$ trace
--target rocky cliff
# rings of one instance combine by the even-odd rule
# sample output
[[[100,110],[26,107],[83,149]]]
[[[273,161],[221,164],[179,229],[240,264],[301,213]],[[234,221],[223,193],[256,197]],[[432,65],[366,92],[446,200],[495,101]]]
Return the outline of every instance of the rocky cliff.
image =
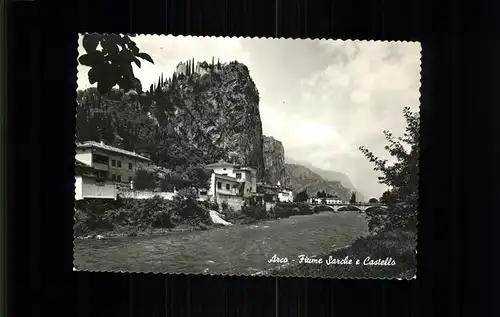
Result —
[[[326,180],[306,167],[298,164],[285,164],[285,185],[290,188],[293,189],[295,194],[303,190],[306,190],[310,196],[315,196],[318,191],[324,191],[329,194],[336,195],[341,199],[345,201],[349,201],[351,194],[351,190],[345,187],[338,181],[334,181]]]
[[[100,96],[96,89],[92,88],[78,92],[77,141],[103,140],[110,144],[130,150],[149,152],[156,163],[171,168],[187,165],[206,164],[222,159],[256,168],[259,179],[265,176],[264,165],[262,128],[259,110],[259,94],[246,66],[237,62],[225,64],[201,62],[195,65],[193,60],[189,60],[176,69],[172,77],[166,79],[162,77],[145,92],[139,91],[136,99],[115,90],[105,96]]]
[[[278,180],[282,184],[284,184],[285,178],[285,151],[283,145],[281,141],[277,140],[271,136],[264,136],[263,150],[265,171],[266,173],[266,181],[272,184],[277,184]]]

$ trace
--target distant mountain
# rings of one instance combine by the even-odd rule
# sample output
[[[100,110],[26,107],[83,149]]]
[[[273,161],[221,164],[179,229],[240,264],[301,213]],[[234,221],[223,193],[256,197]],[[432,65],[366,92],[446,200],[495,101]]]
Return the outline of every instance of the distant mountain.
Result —
[[[308,193],[311,196],[315,195],[318,191],[324,191],[330,194],[336,195],[341,199],[345,201],[349,201],[351,194],[351,190],[342,185],[340,181],[325,180],[321,176],[305,166],[297,164],[285,164],[285,179],[284,183],[286,187],[291,188],[296,193],[306,189]]]
[[[360,201],[365,201],[364,195],[358,191],[352,183],[348,176],[340,172],[332,171],[321,169],[315,166],[308,162],[302,161],[298,161],[291,158],[285,158],[286,164],[299,165],[305,167],[315,174],[319,175],[323,179],[329,181],[336,181],[341,183],[343,187],[356,192],[357,200]]]

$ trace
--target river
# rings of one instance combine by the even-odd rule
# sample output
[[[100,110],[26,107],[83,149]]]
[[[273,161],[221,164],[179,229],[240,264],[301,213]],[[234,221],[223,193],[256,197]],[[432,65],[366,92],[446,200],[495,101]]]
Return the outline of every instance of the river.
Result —
[[[274,255],[296,259],[299,254],[311,256],[328,252],[334,249],[351,244],[357,236],[367,232],[367,223],[364,214],[355,212],[324,212],[319,214],[293,217],[262,222],[254,225],[231,226],[203,231],[170,233],[159,236],[148,236],[111,238],[103,240],[75,240],[75,257],[74,266],[78,270],[105,271],[203,273],[250,274],[273,268],[277,265],[266,262]]]

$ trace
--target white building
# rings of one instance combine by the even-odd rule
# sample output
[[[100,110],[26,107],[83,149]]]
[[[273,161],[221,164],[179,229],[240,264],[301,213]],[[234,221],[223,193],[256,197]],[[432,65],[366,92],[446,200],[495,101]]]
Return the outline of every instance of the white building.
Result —
[[[311,197],[308,199],[308,203],[311,204],[344,204],[345,202],[338,198],[326,197],[327,198]]]
[[[278,198],[280,202],[293,202],[293,191],[284,187],[283,188],[278,180],[277,187],[278,185]]]
[[[147,157],[133,152],[107,145],[103,142],[87,141],[89,142],[77,143],[76,146],[76,152],[75,159],[90,167],[100,172],[102,178],[119,183],[129,183],[134,179],[136,171],[139,169],[147,167],[152,161]]]
[[[215,197],[214,200],[220,197],[224,199],[227,196],[236,196],[249,197],[251,194],[256,192],[257,181],[256,169],[249,167],[243,167],[222,160],[218,162],[205,166],[212,171],[210,182],[210,187],[207,193],[207,197]]]
[[[81,200],[87,198],[112,199],[117,199],[117,187],[115,181],[106,180],[103,173],[95,169],[91,166],[76,159],[75,168],[75,200]]]

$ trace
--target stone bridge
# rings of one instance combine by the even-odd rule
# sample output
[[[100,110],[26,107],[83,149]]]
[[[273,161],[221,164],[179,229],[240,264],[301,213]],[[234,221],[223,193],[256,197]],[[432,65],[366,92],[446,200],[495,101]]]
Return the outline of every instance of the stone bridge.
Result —
[[[314,208],[319,207],[327,208],[335,212],[342,211],[341,209],[357,209],[357,211],[362,212],[366,212],[368,209],[373,208],[387,208],[387,206],[382,204],[376,203],[370,204],[372,203],[358,203],[354,204],[342,203],[329,203],[325,204],[321,203],[309,203],[310,206]]]

